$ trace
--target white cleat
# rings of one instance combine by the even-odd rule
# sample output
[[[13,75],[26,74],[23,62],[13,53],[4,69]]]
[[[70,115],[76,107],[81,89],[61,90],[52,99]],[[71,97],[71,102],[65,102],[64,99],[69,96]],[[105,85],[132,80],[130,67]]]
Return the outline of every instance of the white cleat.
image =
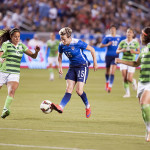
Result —
[[[131,97],[130,96],[130,94],[126,94],[122,97],[125,98]]]
[[[133,84],[132,85],[134,90],[136,91],[137,90],[137,86],[136,79],[133,79]]]

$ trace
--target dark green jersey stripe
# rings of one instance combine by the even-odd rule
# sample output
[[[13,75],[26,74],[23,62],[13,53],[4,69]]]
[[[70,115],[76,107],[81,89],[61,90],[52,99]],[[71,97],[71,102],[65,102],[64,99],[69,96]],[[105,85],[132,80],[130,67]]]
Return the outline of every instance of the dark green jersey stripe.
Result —
[[[20,56],[8,55],[8,57],[13,57],[14,58],[21,59],[23,57],[21,56],[20,58]]]
[[[150,64],[150,60],[148,61],[141,62],[141,66],[143,64]]]
[[[23,52],[14,50],[8,49],[7,52],[10,52],[23,54]]]
[[[10,64],[6,64],[6,66],[11,67],[13,67],[20,68],[20,64],[18,65]]]
[[[20,73],[20,70],[7,69],[6,70],[6,71],[16,73]]]
[[[15,62],[20,64],[20,61],[19,61],[12,59],[8,59],[7,57],[6,61],[8,61]]]

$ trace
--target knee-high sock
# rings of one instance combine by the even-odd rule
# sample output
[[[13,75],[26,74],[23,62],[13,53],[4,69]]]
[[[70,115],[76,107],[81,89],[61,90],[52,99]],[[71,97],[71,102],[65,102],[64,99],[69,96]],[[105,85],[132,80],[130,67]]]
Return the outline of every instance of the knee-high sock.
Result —
[[[7,96],[7,99],[6,97],[4,108],[10,109],[9,108],[9,107],[13,99],[13,97]]]
[[[109,78],[109,87],[112,87],[114,80],[114,75],[112,73]]]
[[[72,94],[70,93],[65,93],[65,94],[60,103],[60,105],[62,108],[63,110],[65,106],[66,106],[70,99]]]
[[[109,81],[109,74],[105,74],[106,83],[110,82]]]
[[[83,91],[82,95],[79,95],[81,98],[86,107],[87,108],[91,107],[90,106],[85,92]]]
[[[150,104],[142,104],[141,107],[143,119],[145,123],[146,127],[149,133],[150,131]]]

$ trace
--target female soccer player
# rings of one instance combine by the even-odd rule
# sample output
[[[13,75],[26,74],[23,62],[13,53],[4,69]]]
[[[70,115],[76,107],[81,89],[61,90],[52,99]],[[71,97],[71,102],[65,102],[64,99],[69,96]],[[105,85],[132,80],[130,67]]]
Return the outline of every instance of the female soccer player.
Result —
[[[59,45],[59,52],[58,56],[59,68],[59,73],[62,74],[63,74],[62,65],[62,54],[65,53],[65,54],[69,59],[70,62],[69,69],[65,77],[67,85],[66,92],[59,105],[55,105],[53,102],[52,106],[53,108],[60,113],[62,113],[64,108],[69,101],[71,97],[72,92],[76,84],[76,91],[79,96],[80,96],[84,103],[86,108],[86,117],[89,118],[91,114],[90,104],[89,103],[86,94],[83,90],[84,85],[86,82],[88,75],[89,68],[88,67],[90,64],[86,56],[83,52],[85,49],[90,51],[92,55],[93,59],[93,63],[94,71],[96,71],[98,67],[96,58],[96,54],[94,48],[93,48],[84,42],[80,40],[72,38],[71,37],[72,29],[68,27],[67,27],[60,29],[59,34],[61,39],[61,43]]]
[[[100,45],[100,48],[105,47],[107,47],[106,58],[105,56],[106,67],[106,71],[105,75],[106,83],[105,87],[106,91],[108,91],[110,94],[111,90],[114,80],[114,74],[116,69],[115,58],[119,57],[118,56],[118,54],[116,52],[118,45],[121,39],[121,37],[120,36],[116,34],[116,26],[112,25],[110,28],[110,34],[105,37]]]
[[[123,52],[123,55],[122,60],[133,61],[135,61],[136,54],[139,54],[140,52],[140,47],[138,42],[135,38],[134,40],[134,33],[133,29],[129,28],[128,30],[127,28],[127,32],[126,34],[127,38],[126,39],[121,41],[116,52],[116,53],[120,53]],[[123,97],[125,98],[126,97],[130,97],[130,93],[128,81],[130,83],[132,83],[134,91],[135,89],[136,91],[137,87],[136,81],[137,80],[133,79],[133,76],[135,71],[135,67],[133,67],[123,64],[120,65],[120,70],[121,70],[124,83],[124,88],[126,93],[125,94]]]
[[[149,141],[150,143],[150,27],[147,27],[142,30],[141,38],[140,36],[141,40],[141,41],[144,46],[142,49],[140,54],[137,60],[138,61],[129,61],[121,60],[118,58],[117,57],[115,63],[120,63],[131,66],[136,67],[140,65],[141,65],[140,75],[139,80],[137,93],[141,107],[143,119],[145,123],[146,127],[146,141]]]
[[[36,58],[40,49],[37,45],[35,48],[35,53],[32,53],[24,44],[20,42],[20,31],[18,28],[14,28],[10,30],[3,30],[3,34],[0,37],[0,47],[1,45],[0,54],[0,88],[4,85],[2,84],[7,84],[8,94],[8,95],[5,102],[4,109],[3,109],[1,117],[3,118],[7,117],[10,113],[9,107],[11,103],[14,98],[15,92],[19,85],[20,71],[20,63],[23,53],[27,54],[28,55],[33,58]]]
[[[47,44],[46,55],[47,53],[48,48],[50,48],[50,51],[48,59],[49,67],[50,76],[49,80],[53,81],[54,79],[54,75],[53,68],[52,69],[53,65],[54,62],[57,69],[58,67],[58,50],[59,42],[57,39],[56,41],[55,34],[54,32],[50,34],[50,40],[47,41]]]

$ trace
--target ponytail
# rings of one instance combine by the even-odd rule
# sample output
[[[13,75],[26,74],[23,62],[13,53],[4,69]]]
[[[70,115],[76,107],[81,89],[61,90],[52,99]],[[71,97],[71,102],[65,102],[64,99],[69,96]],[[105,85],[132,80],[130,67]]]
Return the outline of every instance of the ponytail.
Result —
[[[1,47],[2,43],[6,41],[11,39],[10,36],[10,32],[9,34],[10,30],[8,29],[6,30],[0,30],[0,45]]]

